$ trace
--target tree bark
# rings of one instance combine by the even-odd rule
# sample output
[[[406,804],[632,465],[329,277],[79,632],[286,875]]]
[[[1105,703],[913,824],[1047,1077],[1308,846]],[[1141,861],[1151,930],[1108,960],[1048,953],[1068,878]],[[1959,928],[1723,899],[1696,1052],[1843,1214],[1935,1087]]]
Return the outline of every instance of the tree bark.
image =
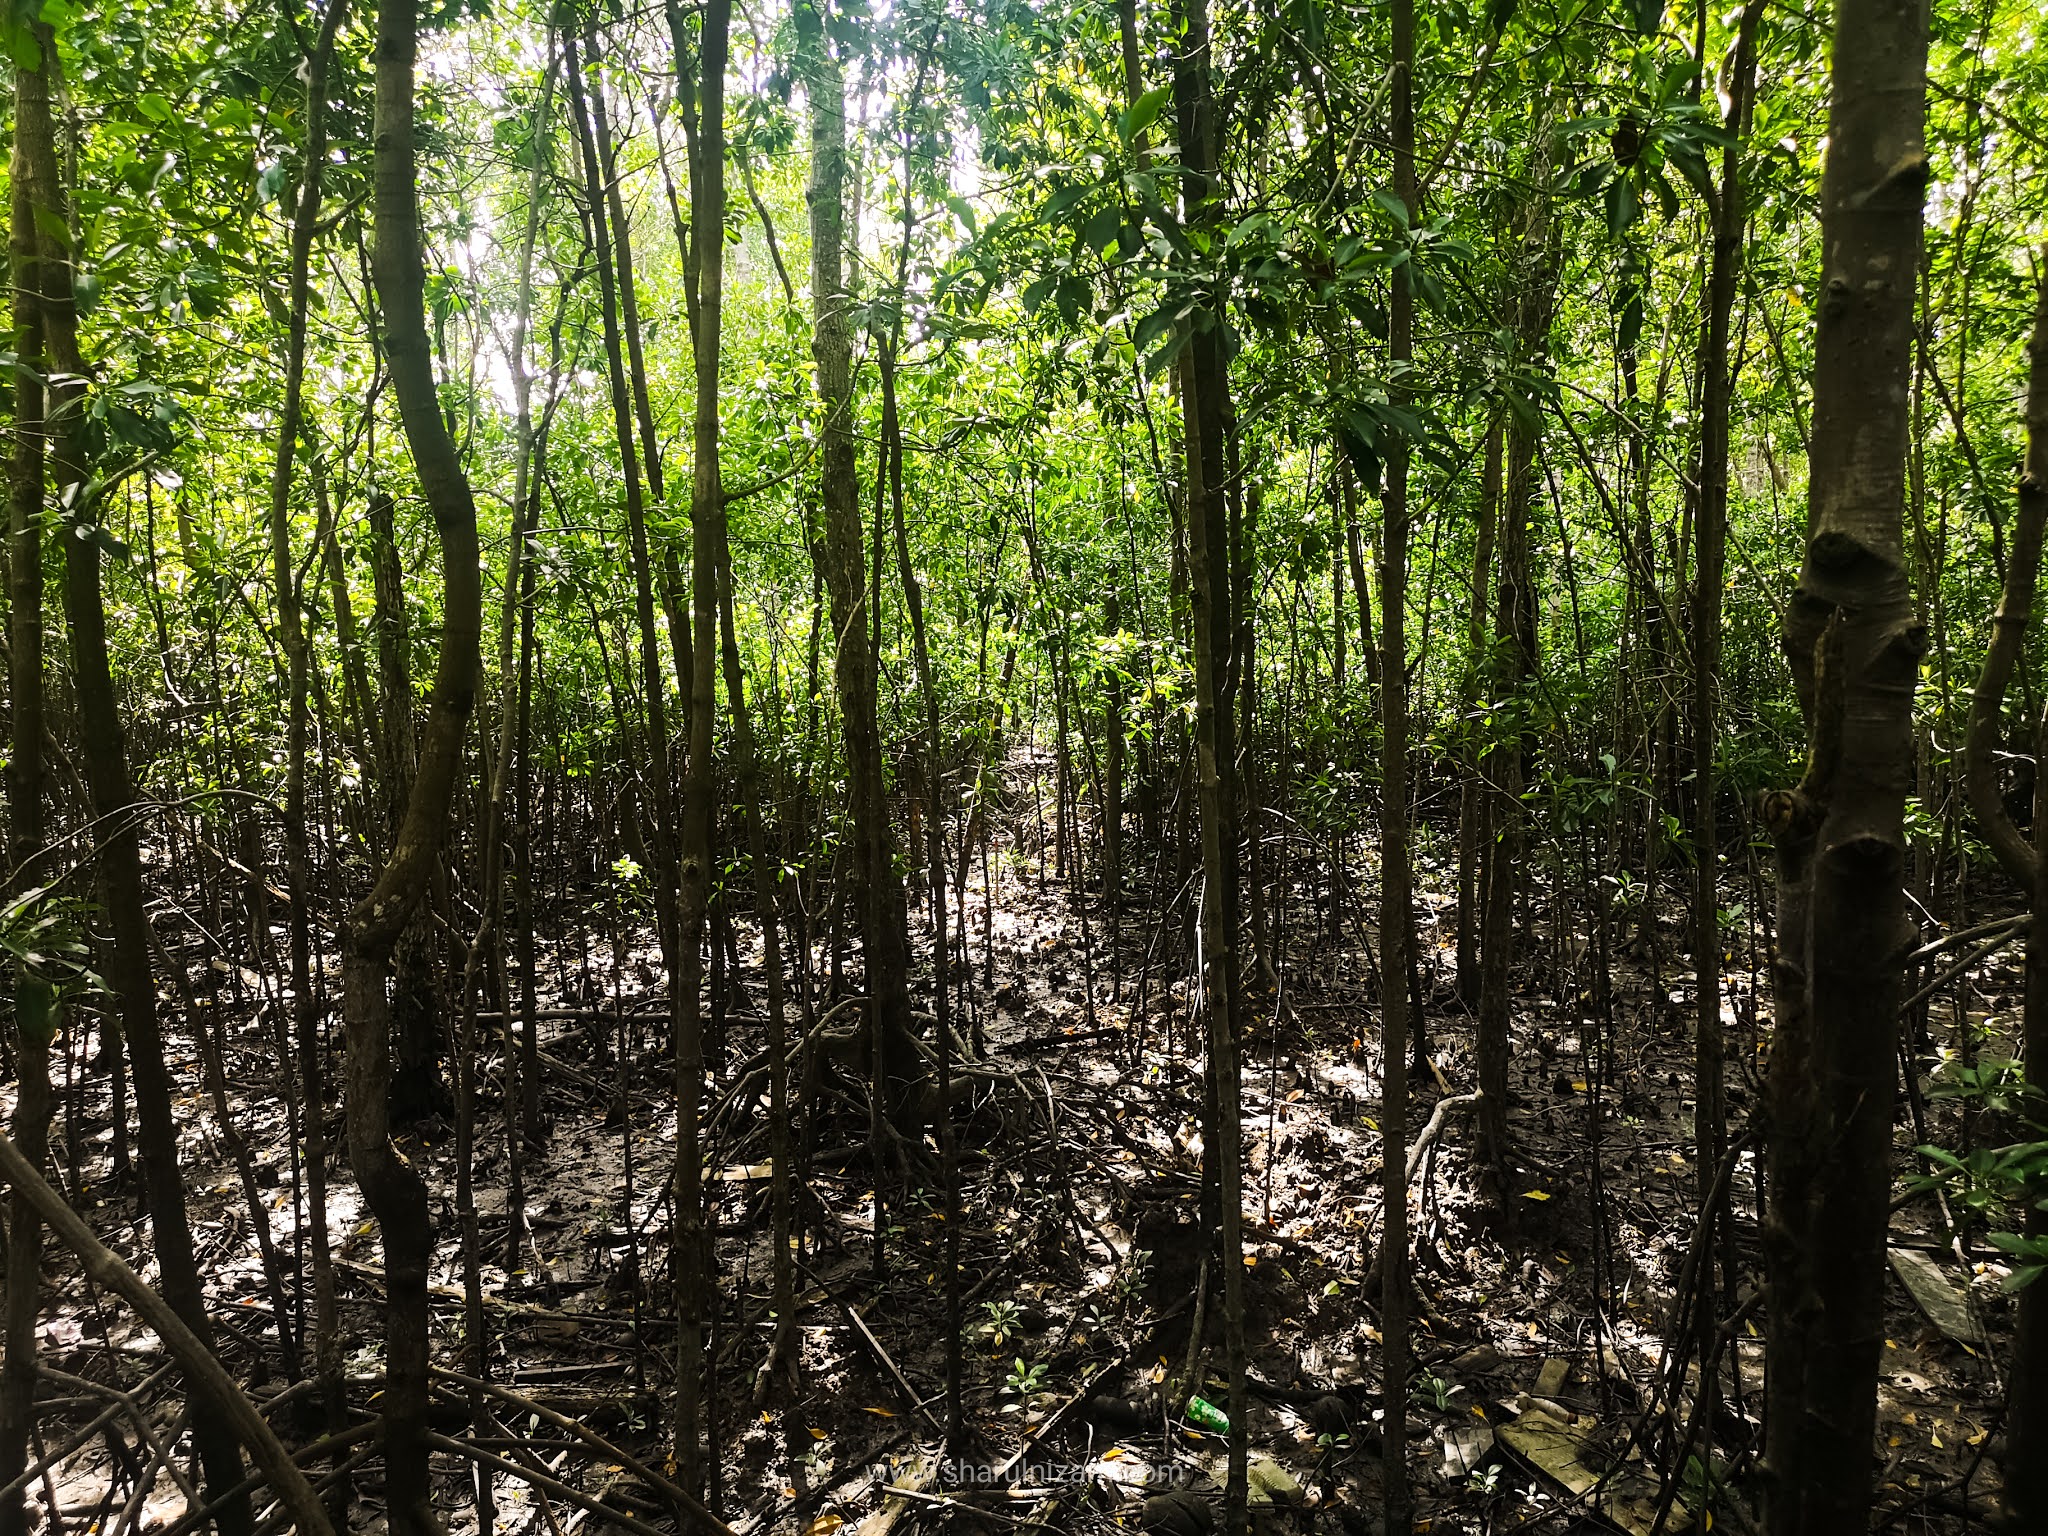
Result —
[[[819,459],[823,541],[813,546],[824,568],[835,639],[834,677],[840,699],[854,831],[854,880],[861,894],[862,937],[877,1049],[873,1069],[877,1088],[899,1130],[910,1128],[922,1102],[925,1076],[910,1017],[906,899],[895,858],[878,717],[878,674],[868,635],[870,624],[866,537],[860,511],[853,410],[852,344],[845,248],[847,159],[844,73],[828,39],[818,34],[806,46],[812,113],[812,164],[808,198],[812,238],[813,353],[823,420]],[[798,27],[822,30],[815,6],[806,0]]]
[[[1379,918],[1382,973],[1382,1209],[1380,1322],[1384,1352],[1381,1432],[1383,1436],[1382,1494],[1386,1529],[1398,1532],[1412,1529],[1406,1425],[1410,1346],[1406,1142],[1408,1102],[1408,979],[1413,938],[1408,763],[1407,671],[1405,638],[1411,446],[1403,436],[1388,444],[1383,505],[1385,528],[1381,570],[1382,710],[1381,900]],[[1411,228],[1419,219],[1414,158],[1413,76],[1415,51],[1413,0],[1391,0],[1391,117],[1395,195],[1407,210]],[[1414,303],[1408,263],[1392,272],[1388,357],[1393,399],[1408,398]]]
[[[35,161],[52,155],[33,152],[24,139],[47,126],[47,82],[38,72],[16,67],[17,116],[11,166],[10,271],[13,283],[14,419],[10,461],[7,576],[11,733],[8,766],[8,862],[15,875],[4,896],[10,901],[45,880],[43,615],[42,520],[45,491],[44,354],[40,300],[40,241],[36,228]],[[31,1201],[18,1191],[10,1203],[5,1266],[4,1360],[0,1360],[0,1486],[13,1483],[25,1469],[35,1415],[36,1333],[41,1297],[41,1224]],[[23,965],[14,968],[18,1092],[12,1124],[14,1139],[32,1169],[44,1168],[53,1099],[47,1057],[56,1030],[34,1025],[30,992],[40,984]],[[27,1536],[23,1495],[19,1490],[0,1499],[0,1536]],[[44,93],[42,116],[18,110],[26,94]]]
[[[1922,0],[1845,0],[1836,8],[1832,99],[1822,187],[1823,282],[1816,342],[1808,536],[1802,572],[1785,616],[1784,642],[1813,744],[1801,786],[1769,796],[1763,808],[1779,849],[1779,920],[1773,974],[1778,1014],[1770,1064],[1769,1210],[1764,1232],[1768,1279],[1767,1522],[1770,1536],[1814,1536],[1866,1529],[1872,1500],[1876,1381],[1883,1341],[1883,1295],[1900,980],[1911,931],[1903,896],[1903,808],[1913,769],[1910,708],[1925,636],[1905,576],[1902,530],[1913,319],[1927,163],[1923,143],[1928,17]]]
[[[480,663],[481,602],[476,511],[472,493],[439,405],[424,312],[424,276],[416,179],[414,80],[418,45],[415,0],[381,0],[375,49],[374,278],[382,312],[386,357],[407,443],[440,544],[444,583],[441,645],[415,772],[396,843],[375,885],[342,924],[343,1010],[347,1036],[346,1108],[351,1160],[366,1201],[381,1227],[387,1286],[385,1433],[388,1508],[397,1536],[438,1536],[424,1439],[429,1370],[427,1286],[433,1235],[424,1180],[394,1146],[390,1136],[391,1023],[387,989],[393,948],[423,894],[444,840]]]
[[[1966,789],[1981,829],[2003,868],[2031,895],[2023,1005],[2023,1069],[2027,1083],[2048,1084],[2048,859],[2041,851],[2048,836],[2048,776],[2036,771],[2031,842],[2007,814],[1994,758],[2003,736],[2004,700],[2032,620],[2048,516],[2048,251],[2044,251],[2033,333],[2030,340],[2026,412],[2027,446],[2005,579],[1991,639],[1973,698],[1965,751]],[[2028,1529],[2048,1523],[2048,1286],[2038,1279],[2019,1293],[2014,1359],[2008,1363],[2009,1403],[2005,1465],[2007,1502]],[[2025,1235],[2048,1238],[2048,1214],[2041,1209],[2048,1191],[2036,1187],[2025,1192]]]
[[[1203,881],[1200,915],[1203,1011],[1207,1043],[1205,1164],[1213,1171],[1213,1196],[1220,1250],[1230,1423],[1225,1513],[1229,1536],[1242,1536],[1249,1526],[1242,1204],[1236,878],[1237,821],[1234,788],[1231,677],[1233,564],[1225,495],[1228,382],[1224,346],[1227,318],[1218,305],[1193,315],[1180,369],[1188,512],[1194,656],[1197,796]],[[1177,0],[1177,16],[1185,26],[1175,58],[1174,93],[1182,160],[1184,217],[1190,226],[1214,225],[1221,213],[1207,0]]]
[[[1725,130],[1736,140],[1724,149],[1721,181],[1712,215],[1713,236],[1701,349],[1701,405],[1693,603],[1694,874],[1692,919],[1695,978],[1695,1164],[1702,1225],[1694,1320],[1702,1373],[1698,1418],[1705,1438],[1697,1454],[1710,1462],[1718,1417],[1718,1385],[1708,1366],[1718,1352],[1716,1233],[1727,1219],[1727,1186],[1717,1180],[1727,1135],[1722,997],[1719,887],[1720,835],[1716,801],[1722,608],[1727,530],[1729,423],[1734,364],[1729,355],[1731,314],[1742,271],[1746,215],[1740,156],[1753,86],[1755,37],[1763,0],[1750,0],[1739,21]]]
[[[312,973],[311,903],[314,889],[306,789],[309,718],[310,651],[296,561],[292,550],[290,513],[294,466],[302,432],[312,244],[316,235],[326,154],[326,93],[334,41],[350,7],[340,0],[327,13],[306,58],[304,163],[291,226],[284,392],[271,477],[268,525],[281,642],[287,665],[287,731],[283,837],[285,852],[294,1040],[303,1101],[304,1162],[312,1259],[315,1371],[332,1431],[340,1429],[345,1408],[327,1214],[327,1151],[319,1022]]]
[[[211,1337],[178,1165],[174,1096],[157,1014],[150,931],[140,852],[140,819],[111,664],[101,581],[101,503],[94,492],[86,420],[89,371],[78,344],[70,255],[50,232],[67,228],[51,118],[51,89],[56,53],[51,29],[38,21],[32,28],[45,68],[17,70],[16,127],[30,167],[41,232],[41,313],[51,380],[47,393],[47,426],[53,437],[57,498],[63,510],[64,599],[87,788],[94,816],[102,822],[97,871],[107,927],[103,975],[113,991],[133,1073],[144,1189],[164,1300],[209,1349]],[[222,1495],[242,1480],[240,1449],[224,1418],[211,1413],[197,1416],[193,1433],[209,1491]],[[226,1499],[218,1520],[223,1536],[244,1536],[252,1516],[245,1496]]]

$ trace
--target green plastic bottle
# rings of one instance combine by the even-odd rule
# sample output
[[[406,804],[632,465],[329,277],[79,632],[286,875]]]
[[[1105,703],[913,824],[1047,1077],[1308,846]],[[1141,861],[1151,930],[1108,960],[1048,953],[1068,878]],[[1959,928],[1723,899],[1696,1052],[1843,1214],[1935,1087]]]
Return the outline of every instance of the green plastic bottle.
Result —
[[[1198,1395],[1190,1398],[1186,1413],[1188,1420],[1204,1431],[1218,1435],[1228,1435],[1230,1426],[1228,1416],[1218,1407]]]

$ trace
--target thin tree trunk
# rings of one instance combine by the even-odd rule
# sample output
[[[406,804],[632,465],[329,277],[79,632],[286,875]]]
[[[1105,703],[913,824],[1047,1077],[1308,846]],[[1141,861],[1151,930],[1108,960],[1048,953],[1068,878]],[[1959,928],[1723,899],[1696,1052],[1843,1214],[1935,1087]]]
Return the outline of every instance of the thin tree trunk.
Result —
[[[861,518],[853,414],[852,343],[845,261],[847,156],[844,72],[822,35],[809,44],[807,66],[812,106],[812,163],[809,199],[812,239],[813,351],[823,418],[819,459],[823,538],[813,546],[822,556],[835,639],[835,678],[840,698],[854,826],[854,879],[862,895],[862,934],[877,1051],[873,1069],[878,1094],[899,1131],[907,1130],[921,1112],[925,1075],[913,1033],[907,986],[907,916],[901,880],[896,874],[877,709],[877,674],[869,639],[866,538]]]
[[[1508,1077],[1512,1051],[1510,1007],[1515,907],[1524,879],[1527,837],[1522,793],[1534,737],[1526,718],[1525,687],[1538,671],[1538,609],[1529,552],[1529,509],[1535,493],[1540,440],[1537,423],[1515,412],[1507,427],[1506,462],[1497,530],[1498,590],[1492,700],[1508,711],[1496,717],[1484,775],[1494,790],[1489,824],[1493,835],[1481,881],[1483,907],[1476,1057],[1480,1100],[1477,1117],[1483,1161],[1496,1198],[1502,1197],[1511,1171],[1513,1151],[1508,1130]],[[1540,189],[1522,211],[1514,274],[1514,326],[1520,347],[1531,357],[1543,349],[1551,324],[1556,279],[1549,206]]]
[[[291,972],[293,1037],[301,1088],[308,1226],[311,1231],[315,1374],[331,1433],[342,1428],[345,1411],[327,1204],[327,1149],[318,1007],[313,984],[311,909],[314,888],[306,791],[310,651],[296,561],[292,549],[290,512],[294,465],[301,436],[312,248],[318,221],[326,153],[325,100],[335,38],[350,9],[344,0],[327,13],[306,59],[304,164],[291,229],[285,386],[270,487],[269,532],[280,636],[288,668],[286,775],[283,822]],[[321,525],[315,531],[315,560],[325,530],[323,497]]]
[[[2023,1009],[2023,1070],[2029,1084],[2048,1083],[2048,855],[2048,776],[2036,771],[2032,842],[2007,815],[1995,760],[2003,738],[2004,701],[2032,621],[2048,514],[2048,251],[2044,251],[2034,328],[2029,345],[2029,381],[2026,410],[2027,449],[2006,574],[1992,636],[1972,702],[1964,763],[1968,797],[1986,838],[2007,873],[2031,894]],[[2020,1292],[2015,1356],[2007,1365],[2010,1398],[2005,1465],[2007,1502],[2029,1529],[2048,1521],[2048,1287],[2038,1280]],[[2048,1214],[2042,1211],[2044,1190],[2027,1191],[2025,1235],[2048,1238]]]
[[[447,833],[451,801],[480,666],[481,601],[476,506],[438,401],[424,311],[424,278],[415,163],[414,78],[418,45],[414,0],[383,0],[379,10],[375,57],[374,270],[391,379],[414,467],[441,545],[444,586],[441,646],[415,773],[398,838],[374,887],[349,914],[342,928],[343,1009],[348,1047],[346,1102],[351,1163],[382,1233],[387,1291],[384,1414],[388,1509],[395,1536],[437,1536],[425,1439],[429,1365],[427,1287],[433,1235],[424,1180],[392,1144],[388,1097],[391,1075],[388,981],[393,948],[424,893]]]
[[[730,0],[708,0],[700,20],[694,119],[690,191],[693,229],[709,234],[694,241],[688,276],[696,386],[692,422],[692,643],[688,754],[685,770],[681,860],[681,941],[686,1011],[677,1050],[678,1134],[675,1192],[680,1275],[676,1421],[679,1462],[686,1472],[698,1472],[700,1418],[709,1418],[709,1360],[704,1338],[712,1256],[707,1226],[697,1125],[705,1056],[697,1016],[698,960],[711,896],[713,819],[716,784],[712,759],[717,657],[719,564],[724,548],[724,507],[719,414],[726,196],[725,88],[730,22]],[[681,57],[677,10],[670,6],[670,25]],[[701,1473],[681,1480],[695,1494],[704,1481]]]
[[[1719,1389],[1712,1363],[1719,1352],[1715,1232],[1728,1220],[1728,1186],[1717,1178],[1727,1137],[1723,1025],[1719,881],[1720,835],[1716,800],[1722,608],[1727,532],[1729,417],[1734,365],[1730,356],[1730,321],[1742,267],[1746,215],[1738,141],[1724,149],[1722,179],[1712,213],[1713,239],[1701,349],[1701,415],[1692,618],[1694,783],[1692,929],[1695,982],[1695,1167],[1702,1225],[1694,1322],[1701,1369],[1698,1420],[1705,1438],[1696,1453],[1710,1465],[1719,1410]],[[1750,0],[1739,23],[1726,129],[1737,141],[1744,132],[1753,79],[1755,37],[1763,0]]]
[[[1240,1103],[1237,1027],[1236,818],[1231,769],[1234,747],[1230,698],[1233,565],[1225,498],[1227,376],[1219,316],[1213,313],[1193,318],[1180,369],[1188,506],[1195,685],[1196,759],[1203,882],[1201,903],[1202,1005],[1207,1025],[1207,1140],[1220,1245],[1230,1424],[1225,1511],[1229,1536],[1241,1536],[1249,1528]],[[1207,0],[1187,0],[1175,8],[1186,30],[1175,60],[1174,93],[1182,158],[1189,169],[1183,179],[1185,216],[1190,225],[1213,225],[1220,214]]]
[[[47,79],[19,66],[15,71],[17,114],[11,167],[10,263],[15,367],[13,440],[10,461],[7,580],[11,734],[7,769],[9,900],[45,881],[45,837],[42,520],[45,494],[44,354],[34,168],[50,151],[32,152],[26,137],[48,130]],[[12,1484],[25,1471],[35,1416],[36,1333],[41,1297],[42,1224],[27,1196],[16,1191],[10,1203],[5,1266],[4,1361],[0,1361],[0,1486]],[[44,1170],[53,1096],[47,1058],[59,1024],[54,990],[19,964],[13,971],[18,1089],[12,1124],[14,1141],[32,1168]],[[0,1498],[0,1536],[28,1536],[23,1496],[19,1490]],[[18,110],[26,97],[41,95],[43,115]],[[39,992],[49,1003],[48,1018],[38,1018],[33,999]]]
[[[55,441],[56,498],[65,511],[63,596],[87,785],[94,815],[102,824],[97,870],[109,937],[103,973],[115,996],[134,1077],[143,1183],[164,1300],[202,1342],[212,1340],[177,1160],[174,1094],[159,1026],[140,850],[140,809],[134,792],[108,643],[97,524],[103,505],[94,495],[85,416],[88,369],[78,345],[70,258],[49,230],[67,228],[51,123],[51,73],[17,68],[16,120],[43,229],[40,254],[41,312],[52,381],[47,391],[48,425]],[[227,1405],[218,1403],[194,1424],[194,1438],[210,1493],[220,1496],[242,1480],[240,1449],[224,1417]],[[217,1519],[223,1536],[245,1536],[252,1515],[245,1496],[226,1499]],[[54,36],[38,21],[32,32],[46,65],[56,59]]]
[[[1381,569],[1382,711],[1381,901],[1379,920],[1382,970],[1382,1210],[1380,1323],[1383,1342],[1383,1511],[1389,1532],[1412,1528],[1406,1436],[1409,1359],[1409,1254],[1406,1170],[1408,974],[1413,933],[1409,831],[1407,671],[1405,635],[1411,447],[1403,436],[1388,444],[1383,505],[1385,528]],[[1414,35],[1413,0],[1393,0],[1391,96],[1394,190],[1413,223],[1419,218],[1415,185],[1413,101]],[[1413,293],[1405,264],[1391,274],[1389,372],[1402,379],[1413,353]]]
[[[933,985],[936,1050],[936,1076],[946,1263],[946,1432],[948,1448],[956,1450],[964,1444],[962,1332],[959,1250],[960,1207],[956,1141],[951,1102],[951,966],[946,914],[946,804],[944,798],[944,748],[939,698],[930,650],[922,592],[910,555],[905,512],[901,424],[895,386],[894,337],[882,353],[883,409],[883,448],[888,455],[892,519],[900,575],[926,717],[928,778],[927,851],[933,921]],[[906,256],[908,252],[909,211],[906,206]]]
[[[1456,893],[1456,987],[1459,998],[1469,1007],[1479,1002],[1481,988],[1479,930],[1484,904],[1481,872],[1486,863],[1491,804],[1482,770],[1482,755],[1475,743],[1460,755],[1459,841]],[[1486,620],[1502,485],[1505,424],[1498,412],[1488,424],[1471,576],[1473,587],[1467,627],[1468,673],[1462,693],[1462,715],[1471,723],[1490,669],[1485,651],[1488,632]],[[1475,722],[1465,726],[1476,735],[1479,728]]]

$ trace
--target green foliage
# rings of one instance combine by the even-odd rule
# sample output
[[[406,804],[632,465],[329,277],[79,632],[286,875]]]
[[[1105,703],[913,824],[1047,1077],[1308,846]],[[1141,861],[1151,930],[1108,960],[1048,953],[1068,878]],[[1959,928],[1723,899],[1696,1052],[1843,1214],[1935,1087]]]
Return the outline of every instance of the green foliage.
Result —
[[[2015,1291],[2038,1282],[2048,1271],[2048,1240],[2019,1231],[1994,1229],[2017,1207],[2048,1211],[2048,1098],[2039,1086],[2026,1081],[2016,1060],[1987,1055],[1968,1065],[1956,1058],[1945,1062],[1941,1078],[1929,1096],[1972,1104],[1984,1112],[2022,1126],[2030,1135],[2002,1146],[1972,1148],[1962,1153],[1927,1144],[1915,1149],[1931,1166],[1912,1182],[1915,1189],[1947,1188],[1951,1202],[1969,1217],[1972,1225],[1993,1227],[1986,1240],[2016,1260],[2004,1288]]]
[[[47,1047],[57,1036],[64,1007],[78,996],[105,991],[105,984],[91,967],[91,950],[84,925],[91,909],[79,900],[52,894],[47,887],[33,887],[10,898],[0,909],[0,951],[9,957],[14,978],[15,1025],[24,1042],[34,1047]]]

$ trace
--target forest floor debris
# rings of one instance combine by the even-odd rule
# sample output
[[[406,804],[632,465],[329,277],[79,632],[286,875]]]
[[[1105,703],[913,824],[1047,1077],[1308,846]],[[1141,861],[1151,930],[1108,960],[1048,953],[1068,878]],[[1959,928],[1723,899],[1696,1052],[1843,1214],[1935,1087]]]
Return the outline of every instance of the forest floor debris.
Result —
[[[1141,950],[1109,956],[1099,906],[1085,935],[1071,891],[1013,854],[987,911],[973,893],[966,977],[973,1095],[961,1115],[970,1446],[945,1459],[934,1449],[944,1373],[939,1191],[885,1186],[887,1278],[873,1275],[875,1204],[862,1115],[820,1096],[809,1118],[798,1309],[803,1395],[754,1412],[746,1395],[767,1328],[766,1163],[736,1115],[711,1153],[723,1310],[713,1330],[720,1467],[713,1498],[739,1532],[1161,1528],[1220,1495],[1223,1441],[1157,1392],[1192,1351],[1219,1371],[1213,1296],[1199,1232],[1199,1069],[1183,978],[1163,978]],[[1517,1000],[1515,1129],[1526,1171],[1498,1207],[1484,1197],[1458,1122],[1430,1112],[1473,1081],[1467,1023],[1444,978],[1448,955],[1424,946],[1431,1093],[1417,1109],[1412,1219],[1420,1329],[1409,1445],[1427,1529],[1439,1536],[1602,1521],[1627,1532],[1684,1531],[1703,1502],[1741,1530],[1760,1402],[1761,1314],[1738,1309],[1716,1446],[1738,1464],[1699,1460],[1663,1482],[1698,1381],[1665,1383],[1674,1284],[1691,1234],[1694,1179],[1677,993],[1634,965],[1613,975],[1609,1006],[1631,1027],[1602,1035],[1587,960],[1528,963]],[[1286,995],[1260,997],[1245,1041],[1246,1245],[1254,1500],[1302,1530],[1376,1531],[1378,1350],[1368,1275],[1377,1223],[1377,1037],[1364,955],[1334,949],[1324,932],[1278,967]],[[528,1251],[504,1254],[504,1144],[488,1137],[475,1159],[495,1380],[659,1466],[673,1335],[666,1309],[666,1180],[676,1129],[646,1005],[658,984],[645,937],[626,955],[595,939],[552,958],[557,978],[598,976],[612,1006],[548,1023],[547,1051],[576,1069],[551,1080],[552,1138],[526,1159]],[[1994,1252],[1960,1272],[1921,1199],[1898,1209],[1882,1384],[1883,1496],[1899,1530],[1959,1530],[1960,1498],[1993,1486],[1984,1452],[1996,1426],[1998,1342],[2011,1325]],[[31,1491],[51,1530],[83,1531],[125,1509],[135,1532],[168,1530],[187,1510],[177,1465],[147,1447],[183,1431],[185,1409],[153,1338],[56,1258],[43,1362],[126,1390],[122,1413],[50,1376],[43,1442],[52,1462]],[[272,1395],[274,1318],[241,1191],[192,1058],[177,1063],[194,1228],[230,1364]],[[229,1024],[230,1098],[270,1201],[271,1236],[288,1266],[303,1262],[287,1107],[275,1093],[260,1008]],[[330,1188],[330,1218],[354,1406],[375,1411],[382,1280],[375,1233],[341,1164]],[[151,1251],[130,1190],[110,1178],[107,1084],[91,1077],[56,1148],[73,1199],[108,1240],[146,1269]],[[519,1444],[592,1508],[664,1525],[659,1497],[536,1416]],[[433,1188],[442,1239],[433,1276],[437,1351],[458,1360],[461,1272],[447,1128],[429,1121],[408,1146]],[[496,1478],[498,1529],[547,1531],[561,1516],[542,1483]],[[732,1060],[756,1046],[755,975],[743,972],[730,999]],[[1740,1273],[1758,1273],[1750,1153],[1736,1176]],[[471,1519],[470,1467],[442,1458],[442,1504],[457,1536]],[[382,1528],[374,1461],[355,1480],[354,1529]],[[1731,1030],[1753,1039],[1757,1007],[1740,972],[1731,979]],[[1739,1114],[1756,1096],[1752,1054],[1730,1085]],[[480,1115],[501,1113],[488,1061]],[[315,1426],[283,1407],[279,1424],[310,1439]],[[446,1428],[469,1422],[452,1386]]]

